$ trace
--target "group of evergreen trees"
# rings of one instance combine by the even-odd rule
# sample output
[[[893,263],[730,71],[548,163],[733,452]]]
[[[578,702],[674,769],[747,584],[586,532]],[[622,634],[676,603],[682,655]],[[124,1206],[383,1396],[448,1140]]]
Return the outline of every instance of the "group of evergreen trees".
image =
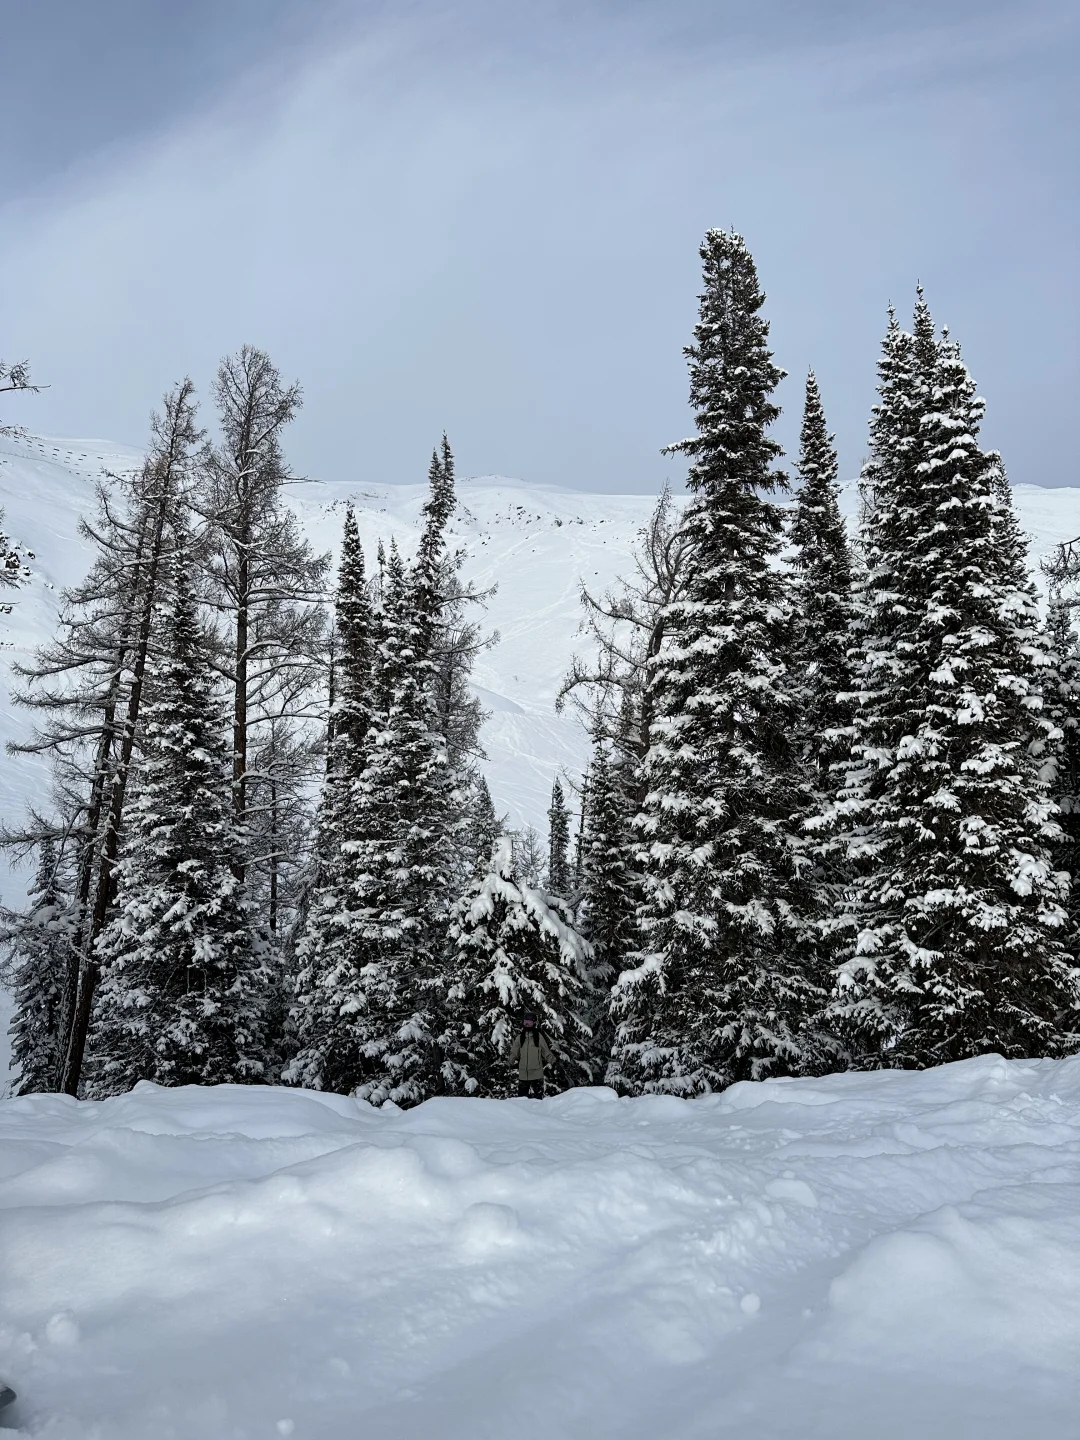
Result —
[[[31,750],[52,757],[56,806],[7,838],[39,855],[29,908],[6,919],[19,1086],[105,1096],[136,1083],[284,1082],[410,1105],[436,1094],[510,1094],[507,1054],[523,1008],[540,1013],[564,1084],[606,1081],[626,1093],[696,1094],[770,1075],[932,1064],[994,1050],[1010,1056],[1064,1054],[1080,1045],[1080,884],[1080,660],[1068,600],[1080,563],[1062,551],[1043,624],[1000,457],[979,447],[982,406],[954,340],[936,330],[920,291],[911,333],[889,315],[856,538],[840,517],[837,459],[814,374],[807,379],[794,504],[772,434],[778,382],[755,266],[741,236],[712,230],[703,242],[704,286],[689,362],[695,434],[671,448],[690,460],[686,507],[664,494],[635,554],[636,575],[608,596],[583,595],[594,654],[566,678],[594,736],[575,838],[562,784],[553,785],[546,857],[534,832],[505,835],[479,767],[482,712],[468,686],[471,662],[485,643],[448,529],[455,504],[454,460],[445,438],[433,456],[417,551],[365,553],[348,507],[329,617],[325,559],[311,554],[286,503],[282,432],[301,402],[263,353],[248,347],[222,363],[214,389],[221,440],[205,442],[189,381],[168,396],[141,473],[100,486],[97,519],[83,528],[96,557],[88,579],[65,596],[59,634],[22,673],[21,701],[39,713]]]
[[[432,460],[419,544],[413,558],[381,545],[370,575],[353,511],[347,507],[332,618],[327,626],[325,559],[311,554],[283,497],[289,478],[280,435],[301,401],[262,352],[248,348],[223,362],[214,388],[222,441],[210,446],[197,426],[193,387],[186,381],[167,397],[142,471],[99,486],[97,519],[82,527],[96,557],[87,580],[64,596],[59,634],[20,674],[18,700],[39,715],[35,737],[21,748],[52,758],[56,814],[35,815],[7,841],[39,854],[28,910],[7,916],[5,931],[17,1008],[12,1033],[20,1088],[104,1097],[146,1079],[165,1084],[284,1081],[410,1104],[437,1093],[507,1094],[513,1079],[504,1060],[524,1006],[539,1010],[567,1081],[599,1076],[589,1020],[596,986],[591,953],[565,900],[549,893],[503,831],[478,764],[483,713],[468,684],[472,659],[487,642],[471,613],[485,598],[461,580],[462,555],[447,547],[447,527],[456,503],[453,456],[445,438]],[[568,817],[563,806],[547,883],[563,884]]]
[[[993,1051],[1009,1056],[1062,1054],[1080,1047],[1080,939],[1070,881],[1076,870],[1078,652],[1065,591],[1078,570],[1071,552],[1060,557],[1048,626],[1042,624],[1001,458],[978,445],[983,407],[954,340],[937,332],[920,290],[910,334],[891,316],[882,351],[858,537],[850,543],[840,514],[837,463],[814,374],[807,379],[795,504],[777,503],[787,485],[770,432],[777,381],[753,258],[738,235],[711,231],[702,248],[705,283],[694,343],[687,349],[697,433],[672,449],[690,456],[689,501],[678,528],[679,583],[671,584],[666,516],[660,511],[638,559],[639,579],[603,602],[584,596],[603,657],[597,667],[574,666],[566,691],[586,691],[596,733],[588,853],[604,857],[589,874],[583,915],[616,942],[601,949],[618,972],[609,1003],[614,1029],[608,1080],[626,1092],[703,1093],[739,1080],[851,1067],[924,1066]]]

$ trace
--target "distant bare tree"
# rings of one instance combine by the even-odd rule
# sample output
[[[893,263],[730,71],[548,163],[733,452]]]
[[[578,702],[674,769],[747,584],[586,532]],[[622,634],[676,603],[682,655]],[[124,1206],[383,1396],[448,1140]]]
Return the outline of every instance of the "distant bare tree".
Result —
[[[325,665],[325,598],[329,557],[313,554],[282,494],[293,478],[281,450],[282,433],[302,403],[299,385],[286,386],[266,352],[247,345],[221,362],[213,389],[221,424],[221,442],[206,453],[197,505],[207,525],[210,548],[206,601],[217,616],[221,645],[220,667],[233,695],[233,792],[236,823],[247,836],[239,877],[278,902],[283,807],[300,780],[297,762],[304,748],[290,732],[295,722],[316,718],[314,695]]]
[[[31,383],[29,362],[25,360],[11,363],[0,360],[0,393],[9,391],[24,390],[35,392],[39,391],[42,387]]]
[[[632,553],[634,573],[597,598],[582,584],[581,601],[586,612],[580,629],[593,641],[594,653],[587,660],[575,655],[557,701],[560,709],[568,699],[577,707],[593,736],[601,734],[619,744],[631,743],[638,759],[647,751],[652,714],[645,679],[648,661],[659,652],[664,639],[666,607],[681,594],[686,546],[670,490],[666,485],[648,522],[640,532]]]

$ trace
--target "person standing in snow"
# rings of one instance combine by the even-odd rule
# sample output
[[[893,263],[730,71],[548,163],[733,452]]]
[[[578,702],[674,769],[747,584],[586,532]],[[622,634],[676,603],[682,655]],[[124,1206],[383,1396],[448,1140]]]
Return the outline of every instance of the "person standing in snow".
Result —
[[[536,1014],[527,1010],[523,1017],[522,1028],[511,1049],[510,1062],[518,1065],[519,1097],[543,1098],[546,1065],[553,1059],[551,1049],[537,1022]]]

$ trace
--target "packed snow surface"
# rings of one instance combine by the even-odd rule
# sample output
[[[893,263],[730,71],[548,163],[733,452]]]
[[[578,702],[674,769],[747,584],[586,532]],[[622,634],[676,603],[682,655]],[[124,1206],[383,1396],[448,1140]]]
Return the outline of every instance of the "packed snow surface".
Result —
[[[540,1101],[433,1100],[407,1113],[317,1093],[265,1088],[161,1089],[149,1084],[104,1103],[44,1095],[0,1103],[0,1372],[21,1394],[7,1423],[49,1440],[219,1440],[289,1435],[317,1440],[710,1439],[728,1436],[759,1440],[1054,1440],[1075,1437],[1080,1406],[1080,1060],[1007,1063],[992,1056],[934,1070],[741,1084],[705,1100],[621,1099],[605,1089],[579,1089]]]

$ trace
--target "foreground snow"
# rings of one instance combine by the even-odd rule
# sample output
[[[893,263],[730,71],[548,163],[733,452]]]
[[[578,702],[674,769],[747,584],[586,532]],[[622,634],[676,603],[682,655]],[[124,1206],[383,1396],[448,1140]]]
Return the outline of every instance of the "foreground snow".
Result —
[[[516,1437],[748,1437],[1005,1440],[1075,1436],[1080,1395],[1080,1061],[1007,1063],[992,1057],[932,1071],[742,1085],[707,1101],[620,1100],[607,1090],[577,1090],[544,1102],[433,1101],[407,1114],[305,1092],[235,1088],[165,1091],[143,1084],[131,1095],[96,1105],[50,1096],[0,1103],[0,1369],[23,1397],[10,1424],[56,1440],[297,1436],[325,1440]]]

